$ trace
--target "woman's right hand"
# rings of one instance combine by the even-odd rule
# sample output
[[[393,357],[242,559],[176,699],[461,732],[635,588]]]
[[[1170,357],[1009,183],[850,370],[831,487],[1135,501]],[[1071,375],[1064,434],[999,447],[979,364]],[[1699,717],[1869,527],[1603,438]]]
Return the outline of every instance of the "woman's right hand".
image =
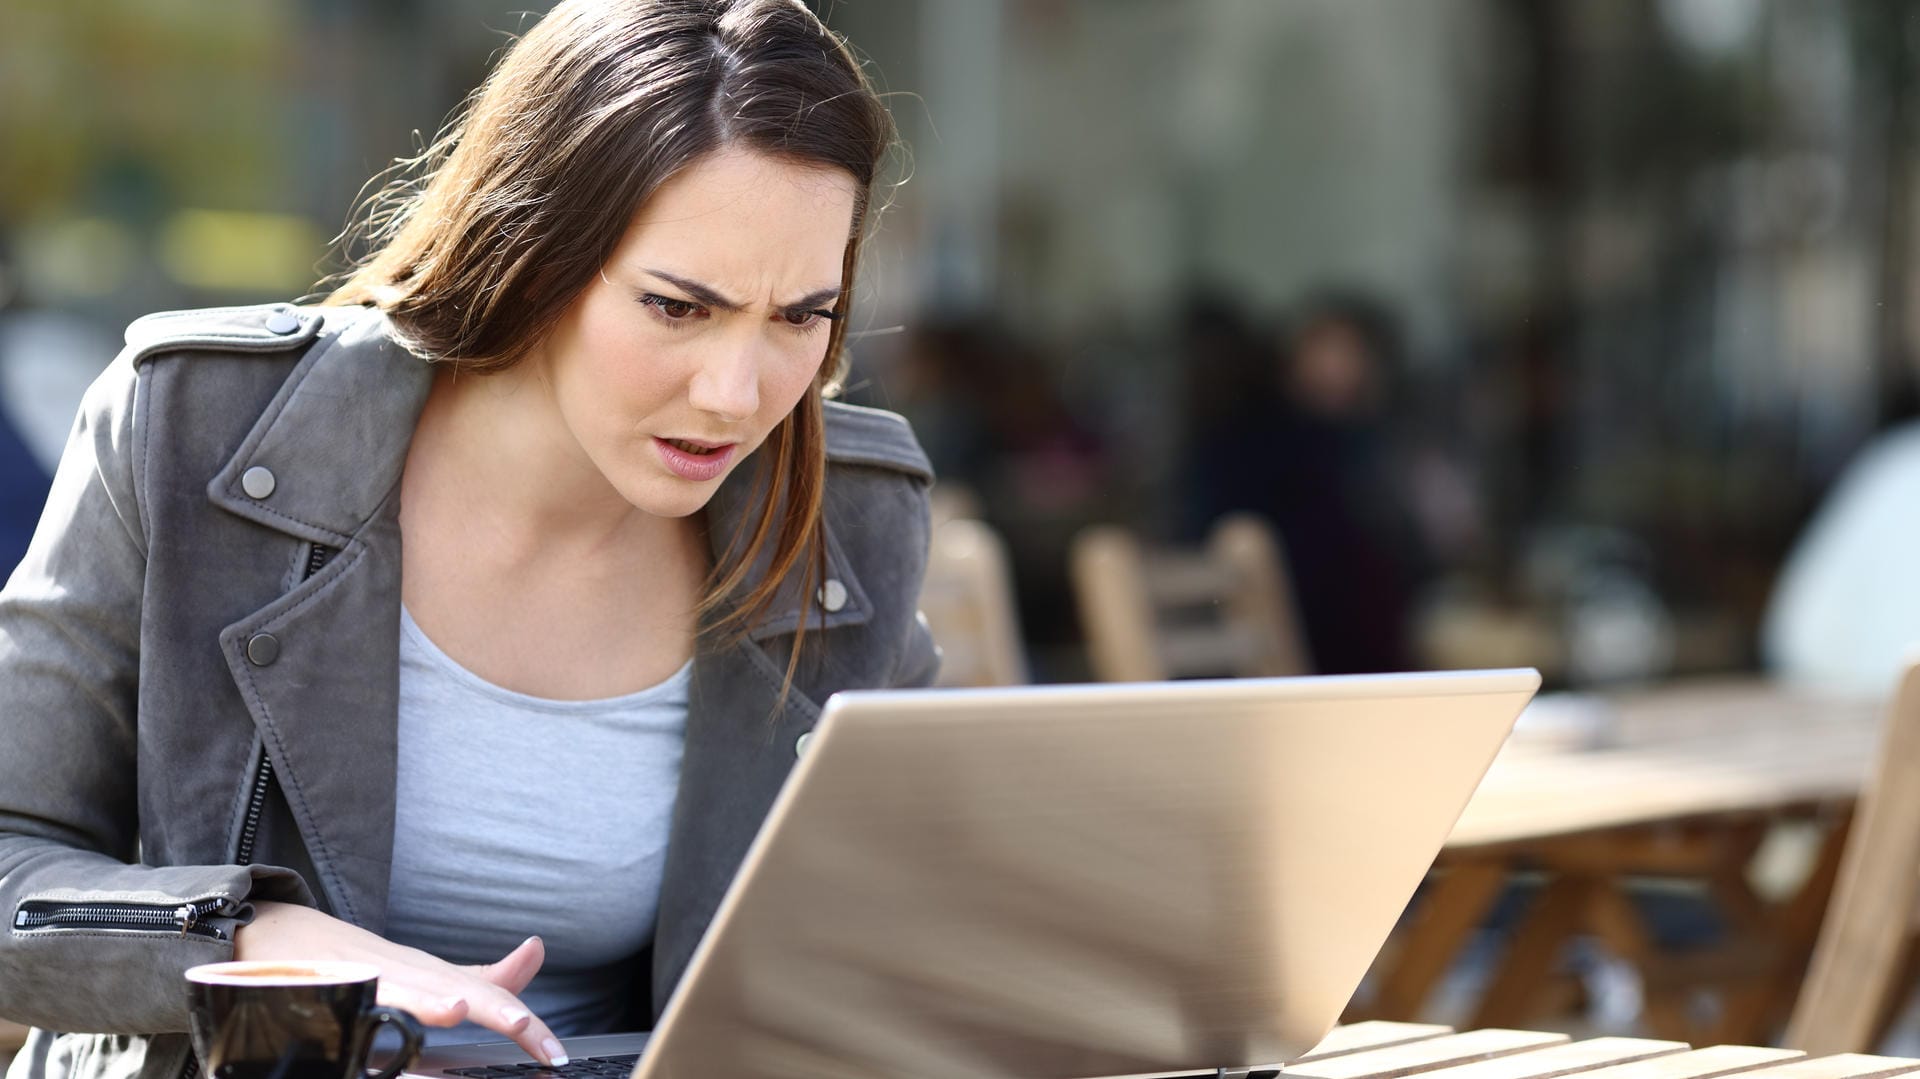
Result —
[[[407,1010],[428,1026],[450,1027],[468,1020],[512,1039],[540,1063],[557,1066],[568,1062],[565,1052],[547,1026],[517,999],[544,961],[544,946],[538,937],[531,937],[496,963],[473,966],[454,965],[419,950],[402,946],[318,911],[295,904],[259,902],[252,922],[236,931],[235,960],[348,960],[371,964],[380,969],[378,1003]]]

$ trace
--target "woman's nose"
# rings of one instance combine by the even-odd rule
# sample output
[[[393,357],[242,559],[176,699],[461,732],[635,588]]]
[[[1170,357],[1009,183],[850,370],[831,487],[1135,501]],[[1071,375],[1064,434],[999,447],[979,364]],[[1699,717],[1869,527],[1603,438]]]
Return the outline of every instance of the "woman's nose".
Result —
[[[727,422],[741,422],[754,415],[758,407],[758,366],[752,345],[741,344],[728,347],[705,359],[695,373],[689,385],[689,402],[695,409],[718,417]]]

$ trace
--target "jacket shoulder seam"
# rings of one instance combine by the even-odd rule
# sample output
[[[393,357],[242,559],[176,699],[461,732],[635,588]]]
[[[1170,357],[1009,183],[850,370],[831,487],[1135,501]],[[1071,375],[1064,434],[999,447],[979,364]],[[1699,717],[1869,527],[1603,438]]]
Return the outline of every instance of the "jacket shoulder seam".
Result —
[[[150,549],[150,533],[147,526],[149,498],[146,487],[152,475],[150,425],[149,415],[153,389],[136,368],[130,414],[131,433],[135,442],[134,455],[130,462],[132,493],[136,516],[140,529],[141,548],[144,556]],[[137,471],[132,465],[137,461]]]
[[[319,333],[325,320],[319,313],[282,304],[243,307],[209,308],[155,313],[133,321],[125,335],[131,362],[136,366],[156,355],[201,349],[237,353],[269,354],[293,351],[309,345]]]
[[[898,414],[880,409],[829,401],[824,406],[826,451],[829,463],[877,466],[891,469],[931,482],[934,476],[931,464],[906,420]]]

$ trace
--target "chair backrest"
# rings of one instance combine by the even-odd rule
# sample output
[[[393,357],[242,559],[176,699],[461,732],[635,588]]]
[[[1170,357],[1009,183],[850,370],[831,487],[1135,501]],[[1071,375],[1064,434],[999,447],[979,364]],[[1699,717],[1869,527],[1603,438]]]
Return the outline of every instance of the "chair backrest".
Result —
[[[1258,517],[1238,513],[1220,519],[1202,549],[1149,551],[1125,529],[1102,525],[1084,530],[1074,540],[1071,556],[1073,582],[1094,677],[1103,681],[1145,681],[1194,676],[1274,676],[1304,674],[1310,670],[1280,547],[1271,527]]]
[[[1907,987],[1903,974],[1915,927],[1916,902],[1920,902],[1920,661],[1905,669],[1886,720],[1875,772],[1863,790],[1809,970],[1787,1030],[1785,1044],[1813,1055],[1846,1052],[1870,1052]]]
[[[975,519],[955,518],[936,522],[931,539],[928,565],[919,605],[944,655],[936,685],[953,687],[1018,685],[1028,680],[1015,610],[1014,596],[1004,543],[988,525]]]
[[[947,521],[959,519],[983,520],[983,512],[980,496],[971,486],[943,480],[934,484],[930,491],[930,512],[931,524],[936,530]]]

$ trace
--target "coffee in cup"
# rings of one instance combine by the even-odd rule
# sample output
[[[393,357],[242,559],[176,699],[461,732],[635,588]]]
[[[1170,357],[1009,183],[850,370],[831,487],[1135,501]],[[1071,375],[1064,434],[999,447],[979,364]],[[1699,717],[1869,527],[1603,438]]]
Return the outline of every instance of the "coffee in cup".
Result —
[[[368,964],[331,961],[248,961],[199,965],[186,971],[192,1041],[209,1079],[393,1079],[416,1058],[423,1040],[419,1022],[406,1012],[376,1004],[378,969]],[[398,1055],[378,1073],[365,1070],[376,1029],[385,1023],[398,1028],[404,1042]]]

